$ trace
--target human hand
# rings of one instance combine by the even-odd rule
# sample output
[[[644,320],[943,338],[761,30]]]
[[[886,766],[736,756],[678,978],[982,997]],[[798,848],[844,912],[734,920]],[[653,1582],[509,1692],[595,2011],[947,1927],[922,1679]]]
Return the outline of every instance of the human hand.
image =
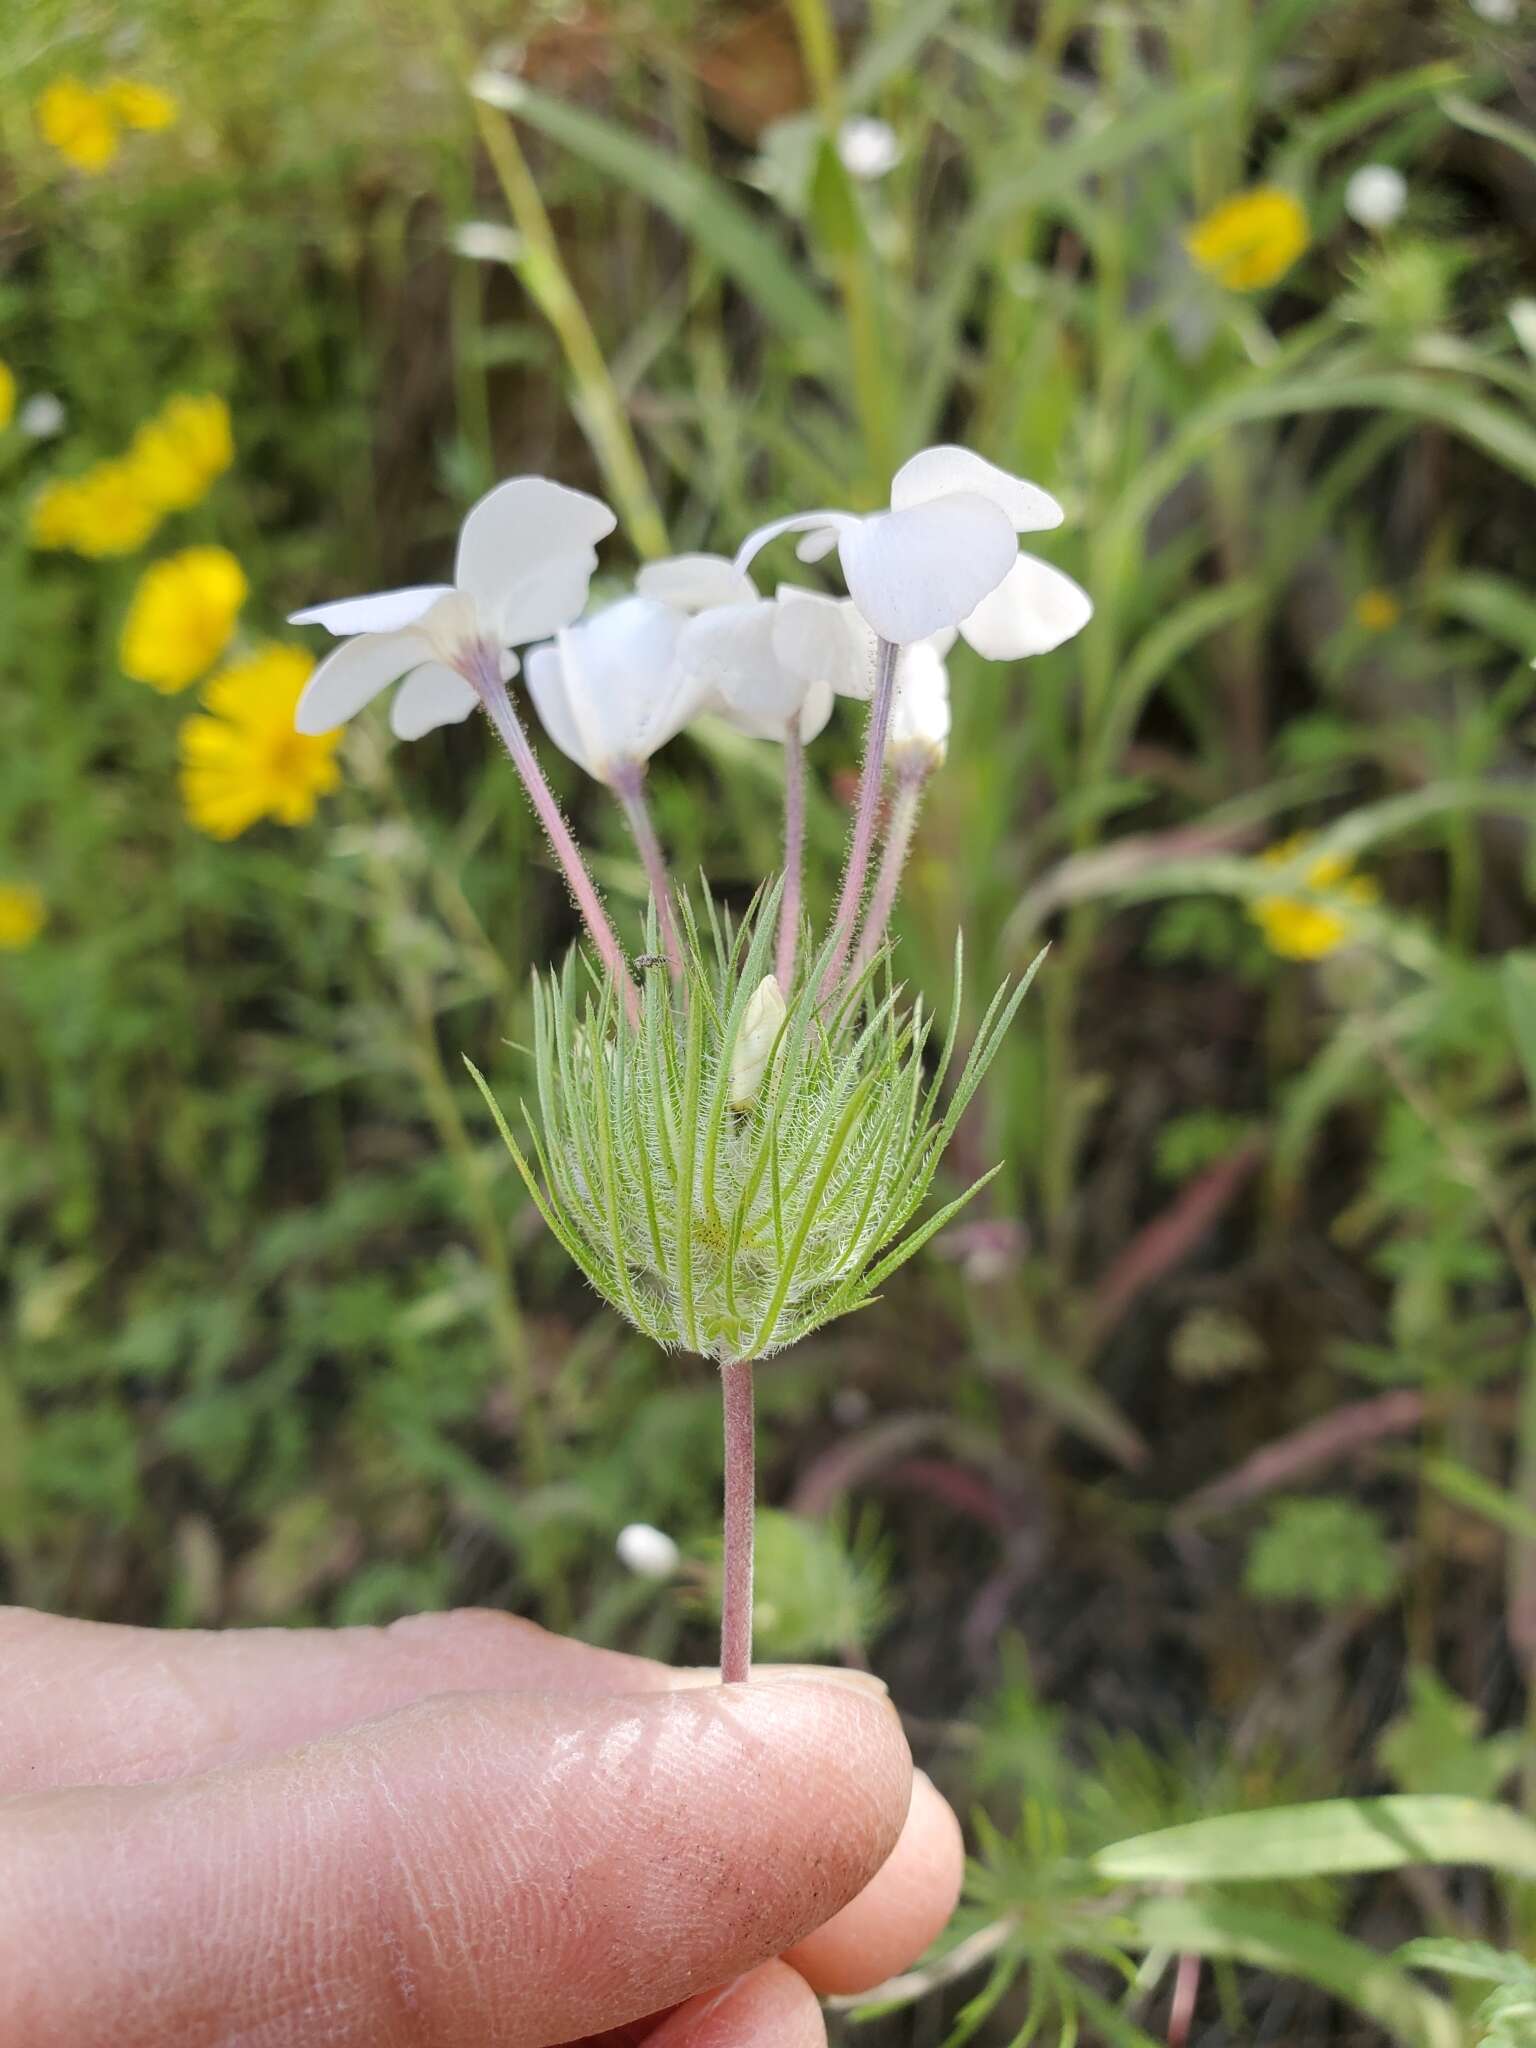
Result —
[[[43,2048],[545,2048],[825,2048],[817,1993],[860,1991],[906,1965],[945,1924],[959,1889],[962,1844],[952,1812],[911,1764],[898,1719],[875,1682],[846,1672],[771,1667],[745,1686],[562,1640],[524,1622],[481,1611],[415,1617],[385,1630],[162,1632],[84,1623],[0,1608],[0,2040]]]

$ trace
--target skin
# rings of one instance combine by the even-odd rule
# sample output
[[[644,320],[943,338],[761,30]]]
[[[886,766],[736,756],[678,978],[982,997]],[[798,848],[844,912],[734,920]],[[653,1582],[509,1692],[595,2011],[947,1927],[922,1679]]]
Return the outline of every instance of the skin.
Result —
[[[746,1686],[568,1642],[521,1621],[477,1611],[414,1618],[382,1629],[155,1633],[0,1609],[0,2036],[41,2048],[747,2048],[826,2048],[817,1994],[865,1990],[911,1962],[947,1921],[959,1890],[962,1850],[954,1815],[911,1763],[899,1722],[877,1680],[813,1668],[760,1668]]]

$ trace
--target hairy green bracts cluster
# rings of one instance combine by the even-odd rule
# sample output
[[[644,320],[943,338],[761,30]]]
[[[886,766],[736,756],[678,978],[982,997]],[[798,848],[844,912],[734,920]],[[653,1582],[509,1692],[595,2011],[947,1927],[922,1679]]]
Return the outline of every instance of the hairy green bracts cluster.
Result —
[[[520,1147],[482,1077],[475,1073],[522,1178],[549,1227],[602,1296],[653,1340],[723,1361],[766,1356],[860,1306],[984,1185],[990,1174],[920,1223],[916,1220],[955,1129],[1035,971],[995,996],[946,1102],[941,1101],[958,1035],[961,955],[957,942],[954,1010],[942,1049],[929,1063],[930,1022],[918,1004],[905,1010],[885,953],[826,1007],[817,998],[831,945],[798,977],[750,1098],[740,1109],[743,1029],[768,969],[777,894],[760,901],[738,927],[710,903],[704,935],[684,900],[685,975],[675,987],[659,968],[646,975],[638,1023],[632,1023],[594,962],[574,955],[559,974],[535,980],[537,1118],[523,1105],[530,1149]]]

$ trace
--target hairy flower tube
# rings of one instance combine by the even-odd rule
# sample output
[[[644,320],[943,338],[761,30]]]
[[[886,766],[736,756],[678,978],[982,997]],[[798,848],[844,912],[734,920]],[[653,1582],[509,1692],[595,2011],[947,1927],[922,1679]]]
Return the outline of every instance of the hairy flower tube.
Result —
[[[484,707],[530,791],[585,917],[592,949],[535,978],[531,1091],[512,1117],[473,1071],[528,1194],[552,1233],[601,1297],[656,1343],[713,1360],[722,1375],[725,1457],[721,1670],[727,1682],[749,1675],[751,1638],[755,1370],[760,1362],[868,1302],[991,1176],[931,1211],[926,1208],[951,1136],[1016,1014],[1034,970],[995,995],[962,1055],[958,935],[953,1013],[940,1044],[927,1009],[894,979],[886,930],[926,780],[942,766],[949,740],[949,653],[958,634],[996,659],[1055,646],[1086,622],[1091,606],[1071,579],[1018,553],[1017,532],[1060,520],[1054,499],[965,450],[933,449],[898,472],[888,514],[807,513],[758,531],[735,559],[700,553],[646,565],[633,591],[579,619],[608,510],[542,479],[516,479],[481,501],[466,520],[454,582],[298,613],[350,639],[316,670],[297,706],[301,731],[327,731],[403,676],[390,722],[406,738]],[[781,750],[785,775],[784,862],[743,912],[675,890],[642,791],[651,756],[706,712]],[[508,688],[520,673],[549,739],[615,797],[636,839],[651,889],[642,947],[626,957],[539,768]],[[838,903],[825,930],[814,933],[800,907],[806,756],[841,696],[869,704],[858,802]],[[746,571],[759,546],[785,530],[811,534],[811,556],[838,547],[850,596],[784,585],[763,596]],[[884,817],[874,896],[865,895]]]

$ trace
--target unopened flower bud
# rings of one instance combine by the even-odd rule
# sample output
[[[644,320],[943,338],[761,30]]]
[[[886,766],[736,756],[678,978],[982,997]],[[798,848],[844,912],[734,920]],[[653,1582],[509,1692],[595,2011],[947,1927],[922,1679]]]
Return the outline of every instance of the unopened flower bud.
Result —
[[[677,1571],[681,1558],[678,1546],[671,1536],[650,1524],[636,1523],[623,1527],[616,1538],[615,1549],[618,1560],[637,1576],[659,1580],[670,1579]]]
[[[771,974],[763,979],[748,1001],[732,1056],[730,1106],[741,1111],[750,1105],[761,1083],[786,1014],[786,1002],[777,979]]]

